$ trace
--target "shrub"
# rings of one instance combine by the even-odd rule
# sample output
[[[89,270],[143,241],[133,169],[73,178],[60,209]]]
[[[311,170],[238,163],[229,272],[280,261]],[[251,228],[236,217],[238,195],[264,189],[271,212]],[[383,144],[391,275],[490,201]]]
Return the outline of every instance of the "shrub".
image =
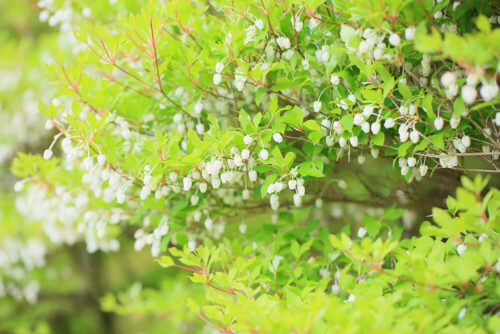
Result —
[[[207,326],[228,333],[421,332],[492,332],[499,329],[499,192],[484,175],[498,176],[500,112],[497,80],[500,69],[498,7],[494,2],[402,1],[176,1],[137,3],[126,1],[99,2],[87,8],[71,2],[54,5],[41,1],[50,24],[72,29],[76,38],[70,52],[61,52],[47,68],[57,90],[57,103],[40,103],[39,109],[58,133],[43,155],[19,154],[11,168],[20,179],[14,188],[21,193],[17,206],[26,219],[40,221],[52,246],[84,242],[88,252],[117,252],[132,234],[136,251],[146,248],[161,266],[186,270],[194,283],[204,285],[204,297],[184,295],[186,305]],[[417,208],[419,184],[427,184],[428,202],[449,182],[455,187],[459,175],[475,173],[475,178],[461,177],[462,188],[446,199],[447,210],[433,208],[431,221],[412,229],[406,216],[406,232],[398,222],[406,210]],[[362,220],[352,225],[321,214],[341,202],[358,204],[354,217],[363,205],[386,208],[362,214]],[[140,307],[118,308],[111,294],[101,302],[107,311],[151,313],[151,304],[141,304],[141,294],[134,294]],[[385,160],[392,164],[398,175],[387,176]],[[365,164],[364,169],[348,174],[353,165]],[[151,302],[161,308],[162,299],[154,296]],[[404,202],[397,187],[407,189]],[[62,153],[54,155],[59,143]]]

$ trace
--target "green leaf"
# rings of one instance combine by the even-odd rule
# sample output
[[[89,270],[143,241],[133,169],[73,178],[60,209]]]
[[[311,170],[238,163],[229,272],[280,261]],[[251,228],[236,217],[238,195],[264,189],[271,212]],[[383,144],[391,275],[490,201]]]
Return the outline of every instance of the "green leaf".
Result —
[[[431,139],[433,144],[438,148],[443,150],[444,148],[444,142],[443,138],[444,134],[442,133],[440,133],[435,135],[429,136],[429,139]]]
[[[284,113],[284,114],[281,118],[282,121],[287,123],[293,126],[293,127],[300,128],[303,120],[304,114],[301,108],[295,105],[292,109]]]
[[[465,104],[462,98],[460,97],[458,97],[455,101],[453,105],[453,114],[456,116],[460,116],[464,113],[465,109]]]
[[[186,304],[189,309],[193,312],[195,313],[199,313],[200,312],[200,308],[196,302],[192,299],[188,297],[186,301]]]
[[[342,117],[340,122],[342,126],[343,129],[350,132],[352,130],[353,126],[353,115],[351,114],[347,114]]]
[[[305,127],[313,131],[321,131],[321,127],[320,126],[317,122],[317,121],[310,119],[312,120],[308,120],[303,124],[304,126]]]
[[[398,84],[398,89],[404,100],[408,101],[412,100],[413,95],[412,94],[410,88],[405,84],[400,81]]]
[[[163,256],[156,260],[162,267],[169,267],[174,265],[174,261],[173,260],[170,256]]]
[[[384,145],[385,140],[385,136],[383,132],[380,132],[375,135],[373,135],[371,140],[374,145],[380,146]]]

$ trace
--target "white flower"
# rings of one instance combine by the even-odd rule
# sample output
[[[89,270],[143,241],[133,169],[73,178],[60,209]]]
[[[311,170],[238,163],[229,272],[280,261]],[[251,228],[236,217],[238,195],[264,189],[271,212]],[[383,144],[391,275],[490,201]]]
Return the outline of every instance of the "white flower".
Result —
[[[401,41],[399,35],[395,34],[396,33],[391,33],[389,37],[389,43],[396,47],[400,45]]]
[[[250,135],[246,135],[243,139],[245,145],[248,145],[252,143],[253,139]]]
[[[411,26],[405,29],[405,38],[408,40],[413,40],[415,35],[416,29],[414,26]]]
[[[356,136],[352,136],[352,138],[351,136],[349,140],[351,145],[351,146],[356,147],[358,146],[358,137]]]
[[[363,110],[362,114],[364,117],[368,117],[372,115],[374,108],[372,105],[368,105],[364,107]]]
[[[361,41],[358,48],[359,53],[363,54],[364,53],[368,51],[369,50],[369,46],[367,42],[365,41]]]
[[[466,104],[471,104],[473,103],[477,96],[477,92],[475,87],[473,86],[466,85],[462,87],[462,89],[461,94],[462,98]]]
[[[196,126],[196,132],[200,135],[202,135],[204,133],[205,129],[204,124],[202,123],[198,123]]]
[[[86,18],[89,18],[91,15],[91,9],[87,7],[86,7],[84,8],[83,8],[82,12],[82,16]]]
[[[446,92],[445,92],[448,99],[452,99],[454,97],[458,94],[458,85],[456,84],[454,84],[447,87]]]
[[[276,41],[277,43],[280,48],[285,49],[285,50],[290,48],[290,41],[287,37],[281,36],[276,39]]]
[[[408,113],[408,107],[406,105],[402,105],[399,107],[399,111],[401,115],[407,115]]]
[[[301,62],[301,63],[303,66],[305,70],[309,70],[310,69],[310,65],[308,60],[307,59],[303,59]]]
[[[313,104],[313,108],[314,112],[319,112],[321,109],[322,105],[321,101],[317,100],[319,101],[315,101]]]
[[[254,170],[252,170],[248,172],[249,179],[251,182],[255,182],[257,179],[257,172]]]
[[[246,30],[246,36],[244,42],[245,45],[252,41],[256,33],[256,29],[257,30],[255,26],[249,26]]]
[[[271,207],[273,210],[277,210],[279,207],[279,196],[275,194],[272,194],[270,198],[270,203]]]
[[[414,115],[415,115],[417,110],[415,104],[413,104],[413,103],[409,105],[409,112],[408,110],[409,115],[413,116]]]
[[[495,114],[495,118],[494,122],[498,128],[499,126],[500,128],[500,112],[498,112]]]
[[[371,155],[374,159],[377,159],[379,155],[379,150],[377,149],[372,148],[370,151]]]
[[[46,130],[50,130],[53,129],[54,125],[52,120],[48,120],[45,122],[45,126],[44,126]]]
[[[43,22],[47,21],[50,16],[50,12],[46,10],[42,10],[39,15],[39,19],[42,23]]]
[[[410,134],[410,139],[415,145],[418,142],[419,138],[419,132],[415,130],[413,130]]]
[[[405,165],[406,166],[401,167],[401,174],[404,176],[406,176],[409,170],[409,167]]]
[[[456,84],[456,75],[452,72],[448,71],[444,73],[441,78],[441,84],[445,87],[449,87]]]
[[[199,196],[197,195],[193,195],[193,197],[192,195],[190,199],[191,205],[193,205],[194,206],[198,204],[199,200]]]
[[[439,161],[442,167],[445,168],[453,168],[457,166],[458,164],[458,160],[457,156],[453,156],[442,153],[441,154],[442,157],[439,158]]]
[[[246,77],[238,73],[235,74],[234,84],[236,88],[238,91],[242,91],[245,85],[246,79]]]
[[[407,127],[401,126],[399,130],[398,129],[400,140],[401,142],[405,142],[407,141],[409,137],[409,133],[406,128]]]
[[[437,131],[438,129],[438,131],[442,129],[444,124],[444,121],[442,117],[437,117],[434,121],[434,125],[436,129]]]
[[[213,83],[216,85],[218,85],[221,81],[222,78],[220,74],[218,73],[216,73],[213,77]]]
[[[259,153],[260,158],[263,160],[267,160],[269,155],[267,150],[266,149],[262,149]]]
[[[278,143],[281,143],[283,141],[283,137],[282,136],[279,132],[275,132],[273,136],[273,140]]]
[[[140,197],[141,200],[144,200],[150,195],[151,191],[151,187],[147,185],[145,185],[145,186],[141,188]]]
[[[450,126],[454,129],[456,129],[460,123],[460,118],[458,118],[454,116],[450,119]]]
[[[15,192],[19,192],[23,190],[24,186],[24,182],[22,181],[17,181],[14,185],[13,189],[14,189]]]
[[[215,69],[216,73],[219,73],[220,74],[223,70],[225,66],[223,62],[221,61],[217,63],[216,62]]]
[[[243,223],[239,225],[239,229],[240,233],[245,234],[247,230],[247,225]]]
[[[297,181],[295,180],[289,180],[288,182],[288,186],[290,190],[295,190],[297,186]]]
[[[187,245],[189,249],[191,252],[196,250],[196,241],[192,240],[190,241],[189,241]]]
[[[213,220],[209,218],[207,218],[203,224],[204,226],[205,224],[205,228],[210,231],[212,228],[214,224]]]
[[[183,187],[184,191],[188,191],[190,190],[192,185],[192,181],[191,178],[187,177],[183,178]]]
[[[484,100],[486,101],[490,101],[494,99],[498,95],[499,89],[498,84],[497,86],[496,82],[490,82],[492,83],[487,83],[482,85],[480,89],[480,93]]]
[[[200,101],[199,101],[195,104],[194,109],[194,114],[195,116],[199,116],[201,113],[203,109],[203,103]]]
[[[169,180],[172,182],[176,182],[177,180],[178,174],[174,172],[171,172],[169,175]]]
[[[462,308],[459,313],[458,315],[458,319],[461,319],[465,316],[466,312],[466,308]]]
[[[53,151],[50,149],[46,149],[43,154],[43,158],[46,160],[50,160],[53,155]]]
[[[465,135],[466,136],[463,136],[461,140],[463,144],[465,147],[469,147],[471,143],[471,140],[469,136]]]
[[[61,143],[64,152],[65,152],[69,151],[72,147],[71,139],[67,137],[63,139]]]
[[[207,183],[203,182],[199,184],[199,189],[201,193],[205,193],[206,192],[208,187]]]
[[[420,174],[422,177],[426,175],[428,170],[428,166],[426,165],[420,165],[419,170]]]
[[[350,294],[347,300],[349,302],[354,302],[356,298],[356,296],[352,294]]]
[[[366,157],[363,155],[359,155],[357,158],[357,160],[360,165],[364,164],[365,160],[366,162]]]
[[[331,84],[335,86],[339,84],[340,80],[339,76],[335,74],[331,74],[330,79]]]
[[[321,23],[321,21],[315,18],[311,18],[311,19],[308,24],[310,29],[313,30]],[[321,15],[317,14],[317,17],[320,18],[321,18]]]
[[[348,95],[348,100],[352,102],[356,102],[356,96],[355,98],[354,93],[353,95],[352,93]]]
[[[374,134],[378,134],[381,128],[381,126],[379,122],[378,121],[371,124],[371,132]]]
[[[116,193],[116,199],[117,203],[121,204],[125,202],[126,196],[124,192],[120,190],[119,189]]]
[[[339,140],[339,145],[341,148],[345,146],[346,144],[346,139],[344,137],[340,137]]]
[[[395,122],[393,118],[387,118],[384,123],[384,127],[388,129],[393,127],[395,124]]]
[[[296,193],[296,194],[293,195],[293,198],[294,206],[299,207],[300,207],[302,203],[302,199],[300,195]]]
[[[459,256],[462,256],[467,249],[467,246],[463,244],[461,244],[457,246],[457,252]]]
[[[366,228],[362,227],[358,229],[357,235],[359,238],[363,238],[366,234],[367,232]]]
[[[344,131],[343,130],[342,126],[339,121],[335,121],[333,124],[333,129],[337,132],[335,133],[340,134]]]
[[[296,15],[292,17],[291,20],[293,26],[296,31],[299,32],[301,31],[303,27],[303,23],[298,15]]]
[[[241,153],[241,155],[242,159],[246,159],[245,160],[249,159],[250,153],[251,152],[247,149],[243,149]]]
[[[361,126],[362,131],[365,133],[371,132],[370,131],[370,125],[369,123],[365,121]]]
[[[409,159],[408,157],[407,164],[409,167],[413,167],[415,166],[417,161],[416,162],[416,158],[412,157],[410,157]]]
[[[242,199],[244,200],[248,200],[250,197],[250,191],[248,189],[244,189],[242,192]]]
[[[376,48],[373,53],[373,56],[375,60],[379,60],[383,58],[384,54],[384,50],[379,48]]]
[[[287,51],[283,53],[282,57],[286,60],[290,60],[294,53],[294,50],[292,49],[291,49],[287,50]]]
[[[323,64],[329,61],[330,54],[328,50],[330,48],[326,45],[325,44],[322,48],[322,49],[315,51],[315,55],[319,64]]]
[[[475,71],[467,74],[467,85],[471,86],[475,86],[479,80],[482,75],[481,70],[477,71]]]
[[[221,179],[218,177],[212,177],[212,186],[214,189],[218,189],[221,185]]]
[[[106,156],[103,154],[99,154],[97,158],[97,164],[100,166],[104,165],[104,164],[106,161]]]
[[[357,113],[357,114],[354,115],[353,121],[354,125],[360,126],[364,122],[364,118],[363,118],[362,114]]]
[[[263,21],[261,19],[257,19],[259,20],[256,20],[254,24],[255,24],[256,28],[260,30],[263,29],[264,25]]]

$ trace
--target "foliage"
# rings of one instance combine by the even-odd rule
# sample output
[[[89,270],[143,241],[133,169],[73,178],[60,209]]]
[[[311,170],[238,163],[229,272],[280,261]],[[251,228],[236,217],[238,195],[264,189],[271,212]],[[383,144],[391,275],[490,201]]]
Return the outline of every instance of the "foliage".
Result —
[[[12,173],[18,177],[16,206],[26,222],[35,222],[36,235],[46,237],[49,250],[70,249],[84,243],[86,251],[99,259],[100,251],[126,262],[120,254],[132,239],[136,252],[148,247],[159,265],[188,271],[192,283],[158,279],[149,288],[137,283],[124,293],[97,288],[103,310],[124,317],[155,319],[147,325],[150,331],[162,330],[161,317],[168,317],[171,332],[188,332],[212,329],[227,333],[420,332],[495,332],[498,328],[500,195],[497,189],[500,127],[498,75],[500,71],[500,9],[494,1],[471,0],[463,2],[421,0],[303,1],[116,1],[82,2],[41,0],[39,18],[58,28],[68,43],[47,63],[46,72],[54,85],[54,99],[40,99],[39,112],[47,118],[46,128],[56,133],[42,155],[20,152],[12,164]],[[432,221],[414,225],[412,216],[423,217],[432,206]],[[447,195],[445,211],[440,194],[452,195],[461,177],[455,198]],[[175,307],[182,301],[191,311]],[[5,293],[15,298],[14,288]],[[492,175],[491,188],[485,175]],[[174,269],[163,269],[166,276]]]

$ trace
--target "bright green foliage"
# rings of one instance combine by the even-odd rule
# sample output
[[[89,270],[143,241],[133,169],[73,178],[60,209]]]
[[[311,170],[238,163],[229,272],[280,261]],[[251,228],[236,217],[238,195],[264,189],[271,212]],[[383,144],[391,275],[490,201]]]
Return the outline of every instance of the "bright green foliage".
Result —
[[[191,281],[206,285],[206,302],[200,306],[189,300],[190,309],[224,331],[281,333],[298,332],[321,333],[339,331],[343,333],[376,332],[384,333],[419,332],[428,333],[439,332],[454,333],[493,330],[500,318],[483,315],[499,303],[500,284],[494,267],[498,256],[498,233],[500,221],[500,192],[491,189],[482,200],[479,195],[485,186],[479,176],[473,184],[468,178],[463,179],[465,188],[458,188],[457,199],[450,198],[448,210],[434,209],[433,224],[426,222],[421,227],[421,235],[400,241],[389,234],[391,224],[382,217],[365,217],[365,226],[372,226],[369,237],[351,238],[343,233],[329,236],[329,242],[311,231],[299,239],[283,230],[277,240],[266,247],[241,246],[238,242],[227,241],[221,246],[202,246],[193,253],[187,247],[182,252],[173,247],[170,251],[181,264],[173,264],[171,257],[161,257],[158,262],[163,265],[175,266],[192,272]],[[466,250],[459,254],[456,249],[465,246]]]

